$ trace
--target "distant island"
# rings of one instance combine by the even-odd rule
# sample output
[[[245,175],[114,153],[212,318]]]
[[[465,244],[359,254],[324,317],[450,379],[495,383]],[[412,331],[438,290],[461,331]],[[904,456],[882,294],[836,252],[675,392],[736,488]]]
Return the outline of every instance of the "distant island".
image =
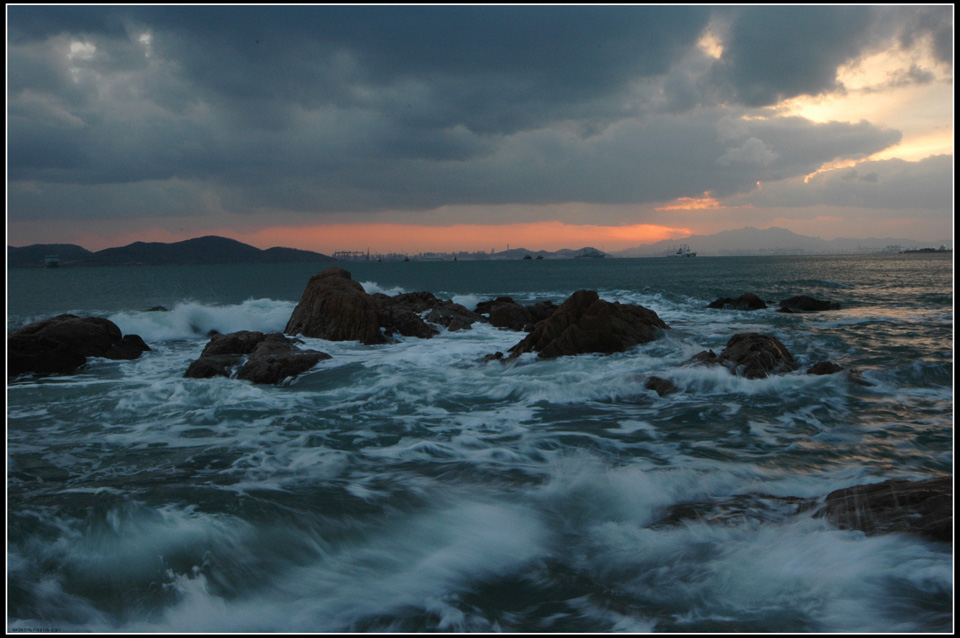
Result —
[[[56,256],[57,267],[93,266],[172,265],[252,264],[331,262],[335,259],[320,253],[289,248],[272,248],[264,250],[231,239],[215,236],[207,236],[173,243],[137,242],[129,245],[92,252],[74,244],[37,244],[21,247],[7,246],[7,265],[12,268],[23,267],[43,267],[50,264],[48,257]]]
[[[934,242],[889,238],[851,239],[843,238],[831,240],[803,236],[781,228],[759,229],[747,227],[738,230],[724,231],[711,235],[686,237],[682,245],[675,240],[666,240],[613,252],[605,252],[592,247],[551,251],[515,248],[502,251],[395,253],[372,253],[368,251],[336,251],[333,256],[311,251],[279,247],[263,250],[232,239],[216,236],[206,236],[173,243],[141,242],[93,252],[75,244],[37,244],[21,247],[7,246],[7,268],[42,267],[169,265],[255,264],[384,261],[443,261],[580,259],[585,262],[604,257],[661,257],[683,255],[730,256],[856,254],[951,253],[950,241]],[[940,248],[929,248],[930,244],[940,244]]]

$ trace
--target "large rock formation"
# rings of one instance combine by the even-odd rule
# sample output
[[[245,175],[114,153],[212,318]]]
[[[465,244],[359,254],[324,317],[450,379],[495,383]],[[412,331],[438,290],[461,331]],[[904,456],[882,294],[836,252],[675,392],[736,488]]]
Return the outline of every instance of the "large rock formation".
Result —
[[[939,541],[952,542],[952,476],[944,476],[920,481],[892,480],[838,490],[828,494],[823,507],[816,512],[814,516],[826,518],[840,528],[861,530],[869,534],[893,532],[907,532],[919,534]]]
[[[184,378],[208,378],[216,376],[230,376],[233,369],[241,364],[236,377],[260,384],[275,384],[285,379],[305,372],[321,361],[331,358],[329,354],[313,350],[302,351],[295,346],[296,342],[279,333],[264,334],[260,332],[241,331],[224,335],[214,335],[197,360],[192,363],[184,374]]]
[[[779,312],[785,312],[789,313],[796,312],[814,312],[840,309],[839,303],[822,300],[818,300],[805,295],[795,296],[779,302],[780,307]]]
[[[447,327],[451,331],[469,328],[475,321],[486,321],[483,317],[452,301],[438,299],[430,292],[403,293],[392,297],[379,293],[371,295],[365,292],[360,284],[353,281],[349,272],[341,268],[331,267],[311,278],[284,331],[288,335],[300,335],[338,341],[355,340],[368,345],[385,343],[396,334],[427,339],[440,333],[435,324]]]
[[[715,309],[729,309],[750,311],[767,308],[766,303],[756,295],[748,292],[743,294],[737,298],[721,298],[709,304],[706,308]]]
[[[367,294],[359,283],[353,281],[349,272],[339,267],[331,267],[310,278],[300,301],[294,310],[283,332],[289,335],[301,334],[305,336],[335,341],[350,341],[355,340],[368,345],[386,343],[388,339],[381,333],[377,303],[373,296]]]
[[[686,362],[692,365],[724,365],[732,372],[748,379],[766,378],[769,374],[790,372],[799,368],[785,345],[775,337],[758,333],[741,333],[732,336],[719,356],[712,351],[706,351],[699,353]]]
[[[87,361],[87,357],[102,357],[110,359],[126,360],[135,359],[151,348],[137,335],[123,335],[119,327],[108,319],[97,317],[80,317],[69,314],[63,314],[24,326],[9,335],[7,341],[8,378],[30,372],[47,374],[52,373],[71,374]]]
[[[653,311],[638,305],[626,305],[600,300],[596,291],[580,290],[572,295],[548,318],[539,323],[531,333],[510,349],[512,358],[527,352],[537,352],[541,358],[548,358],[585,353],[608,353],[621,352],[633,346],[649,342],[659,336],[662,330],[670,328]]]

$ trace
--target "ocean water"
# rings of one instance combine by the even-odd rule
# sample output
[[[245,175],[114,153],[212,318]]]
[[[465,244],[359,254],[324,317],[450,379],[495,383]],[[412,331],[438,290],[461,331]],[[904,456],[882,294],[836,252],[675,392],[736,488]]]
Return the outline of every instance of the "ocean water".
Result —
[[[316,265],[15,269],[8,272],[8,330],[60,312],[107,317],[154,348],[136,361],[92,360],[74,376],[21,377],[7,386],[7,631],[234,632],[950,632],[953,628],[953,547],[906,534],[872,536],[835,528],[798,506],[840,488],[894,478],[917,479],[953,473],[953,264],[951,255],[856,256],[344,264],[368,292],[428,291],[468,306],[504,294],[524,303],[564,299],[579,288],[595,289],[603,299],[651,307],[672,327],[663,338],[625,353],[483,363],[483,355],[506,350],[524,335],[483,325],[425,340],[405,338],[381,347],[305,338],[306,345],[333,355],[310,371],[276,387],[231,379],[183,379],[182,374],[207,343],[207,331],[282,331]],[[802,370],[770,379],[744,380],[720,370],[680,365],[702,349],[720,351],[731,335],[747,330],[774,334],[792,351]],[[706,310],[709,301],[750,291],[771,302],[801,293],[840,302],[840,311],[805,314]],[[823,359],[859,369],[871,386],[854,385],[842,375],[807,376],[806,366]],[[681,391],[663,398],[643,386],[649,374],[670,379]]]

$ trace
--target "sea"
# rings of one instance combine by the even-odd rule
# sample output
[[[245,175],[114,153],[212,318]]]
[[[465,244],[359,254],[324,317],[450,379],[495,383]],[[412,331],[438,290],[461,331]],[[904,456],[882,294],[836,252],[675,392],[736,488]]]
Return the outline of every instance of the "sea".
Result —
[[[579,289],[596,290],[602,299],[650,307],[670,326],[662,338],[619,354],[484,362],[485,355],[510,349],[524,334],[483,325],[426,339],[408,338],[377,346],[303,338],[304,346],[332,355],[309,371],[273,387],[229,378],[183,379],[214,331],[282,331],[310,277],[331,264],[91,267],[8,270],[8,331],[57,313],[103,316],[144,339],[153,350],[130,362],[92,358],[78,373],[7,380],[7,632],[389,632],[624,633],[953,632],[953,546],[904,533],[873,535],[837,528],[813,512],[831,490],[891,479],[921,479],[953,474],[954,260],[946,254],[339,263],[371,294],[428,291],[469,307],[504,294],[522,303],[563,300]],[[732,334],[756,331],[778,337],[801,365],[799,371],[752,381],[715,368],[682,365],[703,349],[720,352]],[[800,314],[777,313],[777,301],[799,294],[839,302],[840,310]],[[751,312],[707,309],[709,302],[746,292],[758,294],[771,308]],[[855,384],[846,374],[806,375],[805,368],[824,359],[859,371],[868,385]],[[670,380],[679,391],[662,397],[644,385],[650,375]]]

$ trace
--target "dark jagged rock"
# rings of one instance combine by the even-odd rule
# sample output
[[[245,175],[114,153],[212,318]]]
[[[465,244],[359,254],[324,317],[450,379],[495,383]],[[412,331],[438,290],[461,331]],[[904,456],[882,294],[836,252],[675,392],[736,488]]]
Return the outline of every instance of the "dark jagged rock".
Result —
[[[723,365],[735,374],[739,374],[748,379],[765,378],[770,374],[791,372],[799,368],[785,345],[773,336],[756,333],[741,333],[732,336],[718,357],[712,350],[699,353],[687,361],[686,365]]]
[[[306,336],[336,341],[358,341],[368,345],[387,343],[387,338],[381,333],[377,303],[373,296],[367,294],[359,283],[353,281],[349,272],[339,267],[329,267],[311,278],[284,331],[288,335],[302,334]]]
[[[271,333],[254,349],[246,363],[238,371],[237,378],[260,384],[276,384],[288,377],[296,376],[310,369],[320,361],[332,358],[329,354],[314,350],[302,351],[296,348],[293,341],[288,339],[279,333]]]
[[[748,379],[766,378],[769,374],[790,372],[798,368],[792,356],[783,343],[773,336],[756,333],[743,333],[732,336],[719,357],[719,362]]]
[[[806,374],[821,375],[829,375],[845,371],[848,379],[853,383],[863,386],[870,386],[874,385],[864,379],[860,370],[853,368],[847,369],[837,364],[827,361],[822,361],[816,363],[807,370]]]
[[[207,355],[199,358],[191,363],[184,374],[184,378],[195,378],[204,379],[218,376],[229,377],[233,368],[242,362],[242,355]]]
[[[649,342],[659,336],[663,330],[670,328],[653,311],[638,305],[626,305],[600,300],[596,291],[582,290],[573,294],[548,318],[539,323],[531,333],[510,349],[511,356],[515,357],[528,352],[537,352],[541,358],[548,358],[586,353],[601,353],[606,354],[624,351],[633,346]]]
[[[682,364],[685,365],[704,365],[711,366],[719,364],[719,356],[712,350],[708,350],[698,353]]]
[[[721,298],[709,304],[706,308],[715,309],[729,309],[750,311],[767,308],[766,303],[756,295],[748,292],[743,294],[737,298]]]
[[[29,372],[45,374],[54,373],[71,374],[86,362],[87,357],[103,357],[111,359],[134,359],[150,349],[138,335],[123,336],[121,330],[113,322],[101,317],[80,317],[68,314],[63,314],[24,326],[9,335],[7,341],[8,378]]]
[[[162,306],[155,306],[146,310],[146,312],[167,312],[170,311],[166,308]]]
[[[809,368],[805,373],[809,375],[825,375],[834,374],[843,370],[843,367],[828,361],[822,361],[816,363]]]
[[[143,352],[151,350],[139,335],[131,334],[123,336],[121,340],[111,345],[108,349],[102,356],[109,359],[118,360],[130,360],[137,359]]]
[[[840,309],[839,303],[815,299],[808,296],[801,295],[792,297],[788,299],[780,301],[780,312],[814,312]]]
[[[677,387],[669,380],[654,376],[650,376],[645,384],[645,388],[655,391],[661,397],[674,393],[678,391]]]
[[[243,355],[251,353],[265,338],[264,333],[251,331],[239,331],[228,334],[214,334],[202,352],[201,357],[216,355]]]
[[[320,361],[331,358],[328,354],[313,350],[301,351],[296,346],[297,340],[290,339],[279,333],[264,334],[260,332],[240,331],[224,335],[215,335],[203,350],[199,359],[191,363],[184,375],[185,378],[210,378],[216,376],[230,376],[233,369],[242,363],[236,377],[260,384],[276,384],[288,377],[295,376],[310,369]]]
[[[525,307],[507,296],[503,296],[477,304],[476,313],[489,314],[491,324],[496,327],[519,331],[532,331],[536,324],[552,315],[557,309],[557,305],[550,301],[544,301]]]
[[[430,338],[440,333],[434,323],[456,330],[469,328],[475,321],[484,321],[483,317],[451,301],[440,300],[429,292],[404,293],[391,297],[381,293],[367,294],[360,285],[352,280],[349,272],[341,268],[332,267],[311,278],[299,304],[295,309],[285,329],[285,334],[298,334],[331,340],[357,340],[366,345],[388,343],[388,338],[398,334],[409,337]]]
[[[431,309],[425,316],[425,320],[429,322],[444,326],[451,331],[456,331],[471,328],[472,324],[478,322],[487,322],[486,318],[460,304],[455,303],[451,301],[444,301],[437,306]]]
[[[952,542],[953,523],[952,498],[952,475],[918,481],[892,480],[837,490],[827,495],[824,506],[813,515],[825,518],[841,528],[861,530],[869,534],[896,532],[908,532],[945,542]]]

